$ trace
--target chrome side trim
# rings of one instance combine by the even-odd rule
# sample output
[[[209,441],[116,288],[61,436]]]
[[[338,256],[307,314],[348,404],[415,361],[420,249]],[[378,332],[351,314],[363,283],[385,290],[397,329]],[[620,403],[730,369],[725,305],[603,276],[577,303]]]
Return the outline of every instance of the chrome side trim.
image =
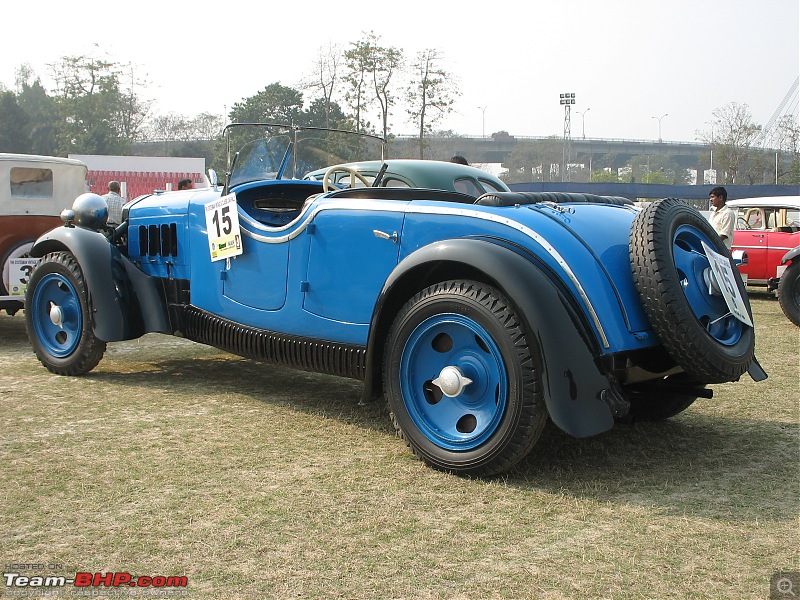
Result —
[[[313,203],[305,207],[295,221],[280,227],[268,227],[255,221],[239,209],[240,225],[243,235],[260,242],[272,244],[284,243],[293,239],[300,235],[320,212],[328,210],[368,210],[388,212],[400,212],[410,214],[430,214],[441,215],[446,214],[489,221],[512,228],[530,238],[547,252],[564,271],[580,295],[600,336],[604,348],[608,349],[610,344],[596,310],[589,299],[588,295],[575,274],[566,261],[554,247],[538,233],[514,220],[494,214],[469,208],[439,205],[435,206],[416,205],[411,202],[399,202],[395,200],[340,200],[332,199],[316,206],[313,210],[309,210]],[[262,235],[242,227],[243,223],[262,231],[281,235]]]

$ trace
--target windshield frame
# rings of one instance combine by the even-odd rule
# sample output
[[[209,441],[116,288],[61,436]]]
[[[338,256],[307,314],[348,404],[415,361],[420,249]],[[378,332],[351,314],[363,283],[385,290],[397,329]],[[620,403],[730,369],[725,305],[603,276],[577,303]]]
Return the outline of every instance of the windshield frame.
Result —
[[[318,132],[322,134],[340,134],[344,136],[354,136],[379,144],[380,156],[371,158],[385,163],[386,157],[386,139],[374,134],[331,128],[307,126],[300,126],[283,123],[261,122],[249,122],[247,123],[229,123],[223,130],[226,146],[226,181],[224,193],[228,193],[229,188],[256,181],[267,180],[280,180],[284,178],[285,173],[289,172],[294,175],[294,179],[302,179],[303,174],[298,175],[298,155],[300,151],[300,144],[309,139],[303,139],[302,134],[309,132]],[[281,136],[286,136],[288,141],[284,147],[284,153],[278,169],[273,172],[275,177],[246,177],[241,181],[236,181],[234,177],[240,157],[240,152],[248,148],[252,149],[256,143],[263,141],[267,143],[272,139],[276,139]],[[254,136],[235,151],[233,146],[235,142],[233,132],[240,128],[259,129],[263,130],[263,135]],[[329,166],[339,163],[333,162]]]

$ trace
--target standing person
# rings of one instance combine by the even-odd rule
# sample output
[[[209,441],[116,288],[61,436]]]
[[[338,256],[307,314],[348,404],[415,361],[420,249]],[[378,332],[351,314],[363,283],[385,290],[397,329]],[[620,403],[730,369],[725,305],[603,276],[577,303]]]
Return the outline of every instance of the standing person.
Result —
[[[714,210],[710,218],[710,222],[730,252],[733,241],[734,227],[736,219],[736,214],[734,210],[726,205],[727,196],[727,192],[725,188],[721,186],[716,186],[709,193],[710,203]]]
[[[185,178],[187,179],[181,179],[178,183],[177,188],[179,191],[182,190],[189,190],[195,188],[191,179]]]
[[[124,204],[124,199],[120,196],[121,184],[117,181],[110,181],[108,184],[108,188],[109,192],[103,196],[108,206],[108,218],[107,222],[109,226],[115,227],[121,223],[122,219],[122,208]]]

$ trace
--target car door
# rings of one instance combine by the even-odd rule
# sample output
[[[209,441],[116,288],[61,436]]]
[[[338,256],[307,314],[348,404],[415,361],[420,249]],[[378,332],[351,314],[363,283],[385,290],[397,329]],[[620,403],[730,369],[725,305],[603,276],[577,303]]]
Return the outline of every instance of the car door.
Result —
[[[307,277],[303,285],[305,293],[303,306],[306,311],[325,318],[345,323],[368,324],[384,282],[397,263],[404,217],[403,206],[407,203],[397,201],[359,200],[351,207],[340,207],[322,210],[315,216],[313,229],[309,232],[310,244]]]
[[[789,207],[766,208],[767,228],[767,237],[766,278],[777,277],[783,256],[790,250],[800,245],[800,231],[797,223],[798,211]]]
[[[739,266],[740,272],[747,275],[748,279],[763,280],[768,278],[767,259],[768,248],[767,241],[767,233],[765,225],[764,213],[762,208],[738,208],[736,225],[732,250],[743,250],[747,252],[748,264]]]
[[[222,294],[229,299],[245,306],[262,310],[279,310],[285,305],[287,294],[287,277],[289,257],[289,241],[284,232],[272,232],[256,229],[246,223],[242,223],[243,253],[232,258],[222,280]]]

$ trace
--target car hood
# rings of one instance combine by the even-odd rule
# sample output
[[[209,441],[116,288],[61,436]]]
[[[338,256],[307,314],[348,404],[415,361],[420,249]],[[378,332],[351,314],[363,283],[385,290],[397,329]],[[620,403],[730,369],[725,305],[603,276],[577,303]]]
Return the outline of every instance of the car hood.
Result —
[[[221,188],[205,188],[197,190],[191,190],[156,193],[138,197],[125,206],[131,217],[153,217],[169,215],[182,215],[187,213],[190,204],[204,204],[221,196]]]

